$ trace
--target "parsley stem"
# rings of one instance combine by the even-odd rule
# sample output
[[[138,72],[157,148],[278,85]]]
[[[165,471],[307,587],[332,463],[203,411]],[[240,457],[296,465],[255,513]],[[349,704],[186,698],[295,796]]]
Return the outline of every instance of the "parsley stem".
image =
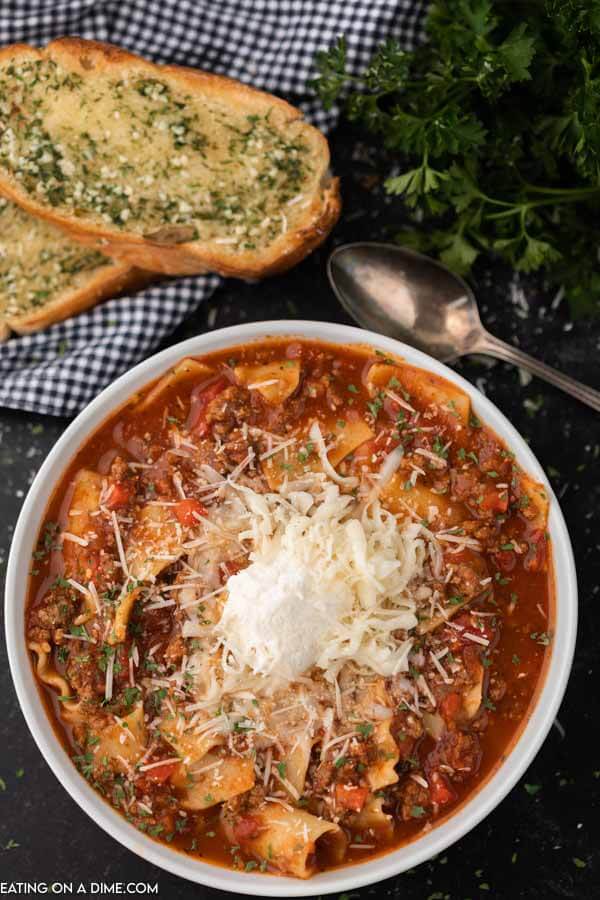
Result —
[[[573,188],[564,188],[560,187],[556,188],[542,186],[538,186],[525,183],[523,186],[527,192],[552,195],[553,197],[558,196],[575,197],[584,196],[600,192],[600,187],[595,186],[588,188],[581,187]]]

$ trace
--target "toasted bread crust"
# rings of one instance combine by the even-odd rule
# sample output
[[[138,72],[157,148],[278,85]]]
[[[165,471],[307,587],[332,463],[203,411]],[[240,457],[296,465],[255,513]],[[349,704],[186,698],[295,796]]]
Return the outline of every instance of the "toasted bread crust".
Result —
[[[139,289],[150,282],[153,276],[149,273],[134,269],[124,263],[115,263],[109,266],[103,267],[82,287],[64,292],[54,300],[35,310],[19,316],[7,316],[4,323],[0,325],[0,341],[7,339],[11,331],[21,335],[30,334],[62,321],[88,309],[104,300],[125,292]]]
[[[80,221],[36,201],[15,183],[0,174],[0,194],[12,200],[34,215],[44,218],[65,230],[77,241],[136,267],[165,274],[196,274],[215,272],[223,275],[253,279],[281,272],[293,266],[324,241],[339,217],[341,206],[338,179],[328,176],[329,150],[326,138],[311,125],[303,123],[304,133],[317,147],[322,170],[319,194],[313,197],[294,229],[283,233],[263,250],[228,250],[223,247],[216,248],[200,241],[167,244],[135,233],[108,228]],[[65,37],[51,42],[43,51],[19,43],[0,50],[0,64],[4,59],[51,58],[88,79],[92,71],[125,71],[130,66],[145,68],[150,76],[159,76],[193,91],[215,96],[247,114],[272,110],[288,124],[302,119],[301,112],[283,100],[228,78],[180,66],[156,65],[113,45],[77,38]]]

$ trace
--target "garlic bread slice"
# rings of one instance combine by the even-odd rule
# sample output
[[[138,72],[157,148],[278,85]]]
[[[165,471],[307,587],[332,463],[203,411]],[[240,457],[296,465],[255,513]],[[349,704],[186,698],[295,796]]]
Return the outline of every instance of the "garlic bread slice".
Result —
[[[6,339],[12,331],[21,334],[33,332],[65,319],[93,306],[99,301],[136,285],[141,274],[124,262],[116,262],[91,249],[80,244],[47,221],[32,216],[11,202],[0,198],[0,339]]]
[[[211,271],[248,279],[288,269],[324,240],[340,213],[338,182],[329,176],[329,148],[323,134],[302,120],[301,112],[280,99],[227,78],[183,67],[156,65],[114,46],[71,37],[55,40],[42,50],[18,44],[0,50],[0,192],[33,213],[68,229],[79,241],[139,268],[169,274],[190,274]]]

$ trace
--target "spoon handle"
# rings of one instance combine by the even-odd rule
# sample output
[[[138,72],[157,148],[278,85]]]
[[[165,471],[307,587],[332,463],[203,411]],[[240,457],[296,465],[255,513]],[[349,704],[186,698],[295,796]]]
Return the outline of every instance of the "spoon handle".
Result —
[[[566,392],[589,406],[600,413],[600,392],[564,374],[490,334],[486,331],[481,340],[470,352],[486,354],[516,365],[528,371],[533,375],[541,378]]]

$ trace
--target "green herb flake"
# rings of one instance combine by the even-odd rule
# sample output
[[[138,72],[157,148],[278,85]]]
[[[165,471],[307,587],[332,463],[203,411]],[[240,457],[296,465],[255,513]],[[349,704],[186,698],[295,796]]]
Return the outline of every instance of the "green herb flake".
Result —
[[[524,787],[529,796],[534,796],[539,793],[542,789],[542,785],[536,784],[524,783]]]
[[[420,818],[422,817],[427,813],[423,806],[417,805],[412,805],[410,812],[413,818]]]

